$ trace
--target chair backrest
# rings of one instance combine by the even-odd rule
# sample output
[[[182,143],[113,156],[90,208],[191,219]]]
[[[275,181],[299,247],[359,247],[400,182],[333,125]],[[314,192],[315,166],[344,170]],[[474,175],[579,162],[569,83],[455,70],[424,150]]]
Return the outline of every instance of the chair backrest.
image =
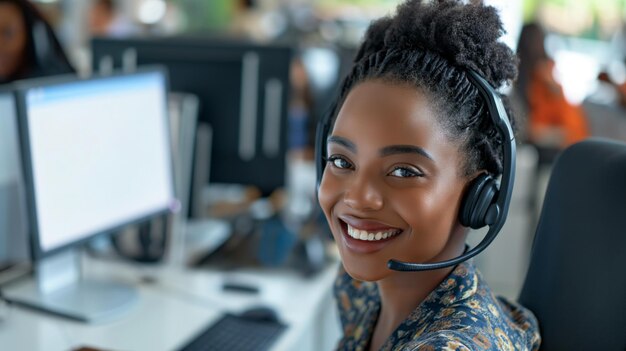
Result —
[[[626,143],[601,139],[589,139],[569,147],[557,159],[551,174],[534,240],[529,269],[518,301],[534,312],[538,319],[542,336],[542,350],[626,350]]]

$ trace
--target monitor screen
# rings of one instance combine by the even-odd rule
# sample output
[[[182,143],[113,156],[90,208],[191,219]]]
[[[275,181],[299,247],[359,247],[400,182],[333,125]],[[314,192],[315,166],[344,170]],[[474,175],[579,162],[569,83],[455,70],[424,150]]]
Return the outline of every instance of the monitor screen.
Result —
[[[35,252],[43,255],[49,252],[171,209],[175,204],[167,113],[166,90],[166,79],[163,71],[148,71],[125,75],[118,75],[87,80],[51,81],[21,89],[19,95],[22,103],[24,148],[28,155],[26,166],[29,183]]]

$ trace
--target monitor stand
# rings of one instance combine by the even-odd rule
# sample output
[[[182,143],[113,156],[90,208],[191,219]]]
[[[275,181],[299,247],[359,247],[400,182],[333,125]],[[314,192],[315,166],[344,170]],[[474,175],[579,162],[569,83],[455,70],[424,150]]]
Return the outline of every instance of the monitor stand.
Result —
[[[138,299],[137,291],[129,285],[112,281],[100,281],[81,278],[80,269],[80,257],[75,250],[68,250],[41,260],[35,264],[35,279],[24,280],[3,288],[2,294],[10,302],[75,320],[86,322],[100,322],[113,319],[129,309]]]

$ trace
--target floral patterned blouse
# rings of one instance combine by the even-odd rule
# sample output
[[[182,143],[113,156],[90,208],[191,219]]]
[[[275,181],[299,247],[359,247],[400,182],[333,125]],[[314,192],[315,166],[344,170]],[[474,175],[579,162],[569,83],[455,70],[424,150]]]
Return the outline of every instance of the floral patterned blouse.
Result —
[[[381,350],[453,350],[457,351],[476,350],[537,350],[541,342],[537,321],[530,311],[501,297],[495,297],[473,264],[469,262],[464,262],[456,267],[449,276],[442,281],[393,333],[382,346]],[[353,280],[341,267],[334,289],[344,334],[338,345],[337,350],[368,350],[371,337],[379,314],[381,301],[376,283]]]

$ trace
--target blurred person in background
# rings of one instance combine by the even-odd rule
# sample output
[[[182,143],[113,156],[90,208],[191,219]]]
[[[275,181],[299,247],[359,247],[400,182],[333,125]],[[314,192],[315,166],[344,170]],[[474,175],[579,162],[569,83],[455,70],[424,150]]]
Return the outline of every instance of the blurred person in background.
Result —
[[[112,0],[93,0],[90,9],[88,19],[89,31],[92,36],[106,36],[119,37],[128,36],[139,32],[139,27],[132,22],[132,21],[121,14],[117,6],[118,4]]]
[[[562,87],[555,79],[553,74],[555,63],[548,55],[544,47],[545,33],[542,27],[536,23],[529,23],[523,26],[518,42],[519,74],[515,88],[521,111],[527,118],[525,137],[526,141],[538,147],[540,154],[545,153],[554,155],[559,151],[568,146],[589,136],[588,125],[582,107],[573,105],[566,100]]]
[[[0,0],[0,84],[5,84],[16,80],[30,78],[75,72],[51,27],[34,5],[26,0]]]
[[[229,29],[231,33],[237,37],[242,37],[258,41],[266,39],[264,34],[261,22],[262,18],[262,13],[258,11],[253,0],[237,0],[233,2],[233,18]]]
[[[232,2],[232,12],[233,16],[229,28],[229,34],[237,38],[243,38],[257,42],[265,43],[274,41],[278,37],[283,34],[287,26],[287,21],[284,15],[278,7],[264,6],[262,2],[255,0],[237,0]]]

